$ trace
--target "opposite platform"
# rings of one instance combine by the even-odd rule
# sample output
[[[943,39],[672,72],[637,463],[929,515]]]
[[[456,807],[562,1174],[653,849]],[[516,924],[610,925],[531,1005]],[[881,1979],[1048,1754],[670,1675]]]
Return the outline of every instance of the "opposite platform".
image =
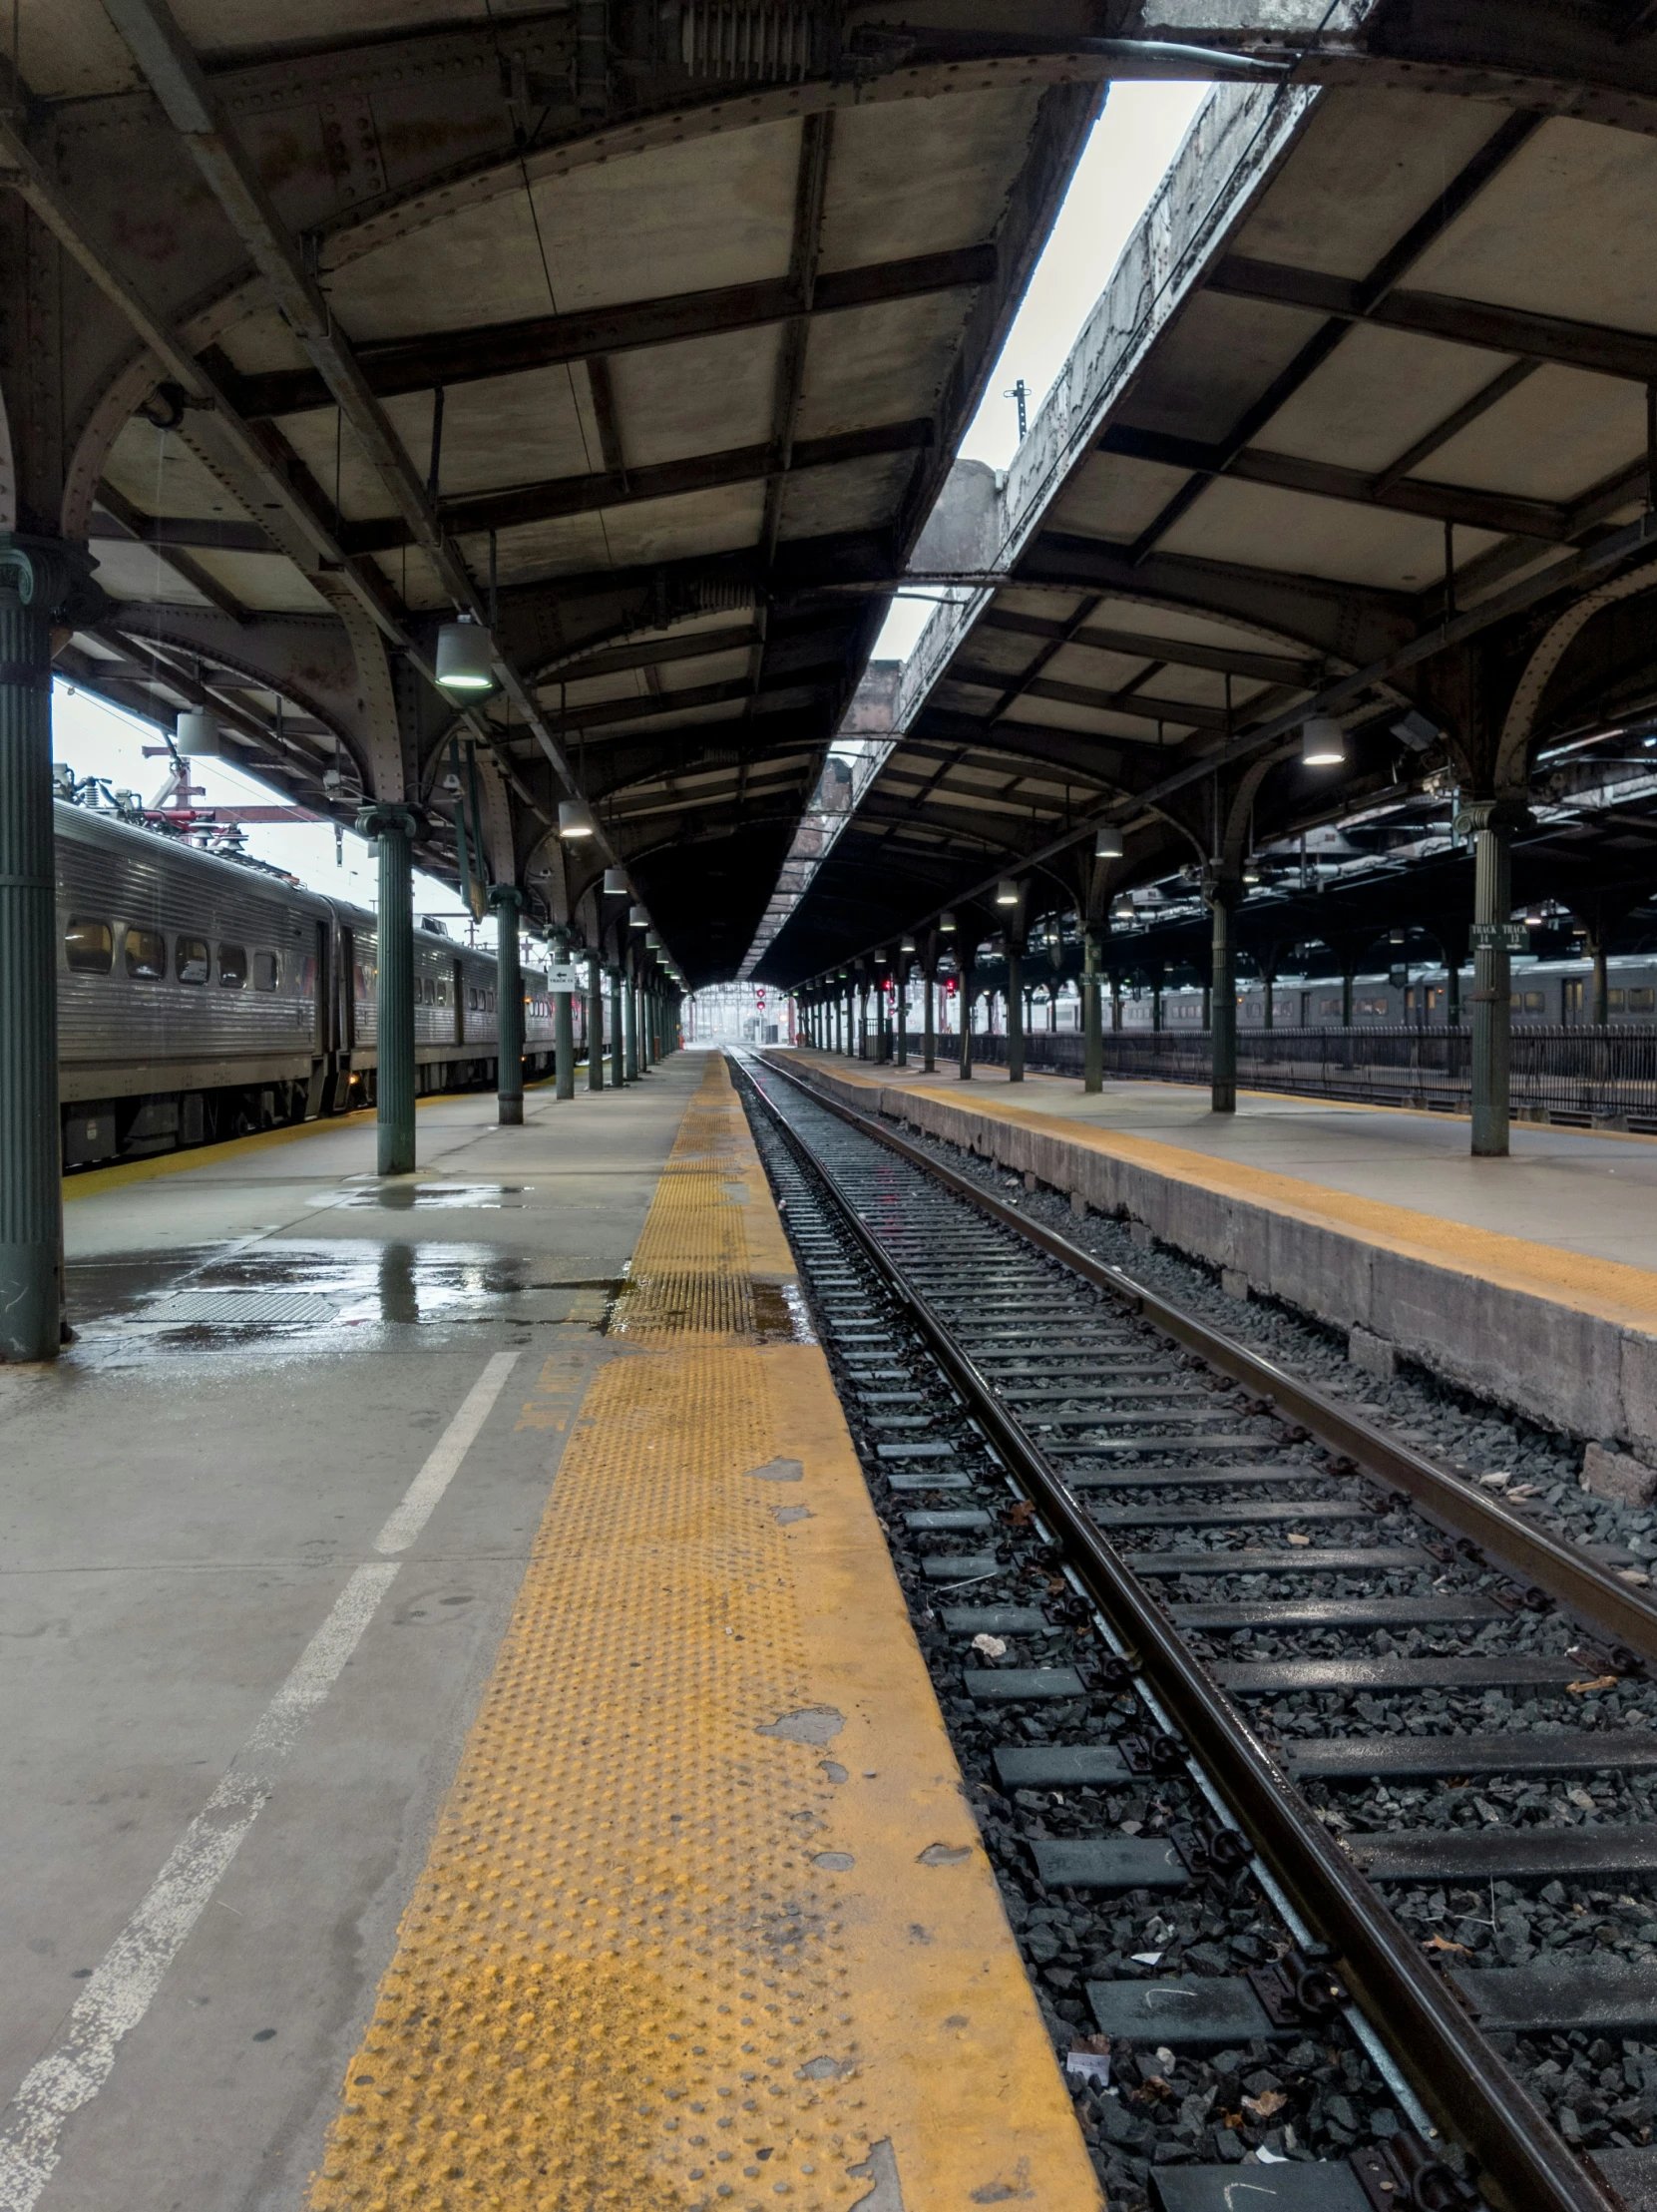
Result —
[[[1152,1235],[1342,1329],[1362,1326],[1450,1380],[1582,1435],[1627,1443],[1649,1460],[1657,1455],[1657,1146],[1642,1139],[1515,1125],[1511,1159],[1469,1159],[1464,1121],[1265,1094],[1240,1094],[1236,1115],[1214,1115],[1195,1087],[1115,1082],[1089,1097],[1075,1079],[1041,1078],[1014,1088],[1001,1070],[976,1070],[972,1082],[800,1052],[779,1057],[807,1065],[846,1098],[968,1146],[1103,1212],[1140,1221]]]

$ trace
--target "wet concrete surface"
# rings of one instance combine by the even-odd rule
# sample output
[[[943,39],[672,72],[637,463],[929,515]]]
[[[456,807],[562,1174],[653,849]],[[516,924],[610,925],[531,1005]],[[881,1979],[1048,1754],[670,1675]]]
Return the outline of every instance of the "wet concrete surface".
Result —
[[[213,1152],[149,1179],[90,1184],[68,1204],[66,1238],[75,1342],[54,1369],[0,1372],[0,1951],[7,2001],[0,2009],[0,2203],[66,2212],[221,2212],[297,2206],[513,1598],[588,1377],[623,1349],[603,1327],[702,1061],[686,1054],[620,1096],[530,1094],[523,1129],[498,1130],[489,1101],[470,1096],[421,1107],[419,1175],[378,1185],[371,1120],[320,1126],[291,1141]],[[88,2035],[84,2016],[125,1957],[119,1946],[160,1873],[364,1565],[389,1583],[323,1699],[309,1710],[266,1797],[93,2095],[67,2116],[39,2061]],[[386,1522],[495,1359],[515,1361],[422,1533],[393,1563],[376,1563]]]

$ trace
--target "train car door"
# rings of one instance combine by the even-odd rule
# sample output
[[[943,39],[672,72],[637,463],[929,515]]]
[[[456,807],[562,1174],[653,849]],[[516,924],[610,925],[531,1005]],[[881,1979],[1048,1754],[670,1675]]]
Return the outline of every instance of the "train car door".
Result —
[[[310,1047],[311,1071],[306,1097],[305,1119],[314,1119],[326,1108],[333,1084],[329,1053],[330,939],[328,924],[317,920],[313,932],[313,955],[307,964],[312,982],[313,1000]]]
[[[315,923],[314,971],[315,985],[312,1031],[312,1052],[319,1057],[326,1057],[330,1047],[332,1006],[335,995],[330,967],[331,947],[329,925],[320,920]]]
[[[453,1005],[453,1041],[456,1046],[464,1046],[466,1039],[465,1028],[464,973],[461,963],[457,959],[451,963],[451,986]]]
[[[335,1031],[337,1049],[346,1054],[353,1052],[355,1045],[355,949],[354,932],[343,926],[338,933],[338,968],[337,1011]]]

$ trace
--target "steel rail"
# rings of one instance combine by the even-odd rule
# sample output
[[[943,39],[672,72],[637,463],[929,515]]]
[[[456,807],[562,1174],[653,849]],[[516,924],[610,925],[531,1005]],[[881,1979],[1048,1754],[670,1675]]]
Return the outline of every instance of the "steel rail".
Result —
[[[1448,1983],[1422,1956],[1379,1894],[1302,1801],[1238,1708],[1231,1703],[998,1395],[971,1355],[879,1239],[828,1167],[749,1080],[790,1149],[827,1190],[872,1266],[893,1288],[1000,1458],[1064,1548],[1074,1571],[1235,1813],[1258,1853],[1334,1957],[1348,1990],[1394,2051],[1447,2132],[1468,2146],[1515,2212],[1616,2212],[1620,2201],[1568,2147],[1497,2051],[1483,2037]],[[768,1061],[763,1064],[817,1104],[827,1104],[810,1086]],[[858,1114],[834,1107],[865,1135],[877,1135]],[[932,1175],[937,1166],[923,1155],[911,1161]]]
[[[1605,1656],[1631,1672],[1637,1661],[1657,1661],[1657,1606],[1575,1546],[1540,1528],[1486,1492],[1476,1490],[1319,1388],[1163,1298],[1131,1276],[1023,1214],[915,1144],[777,1062],[762,1063],[820,1105],[936,1179],[1002,1225],[1117,1300],[1273,1405],[1281,1416],[1302,1426],[1333,1451],[1354,1460],[1362,1474],[1385,1488],[1406,1492],[1422,1515],[1450,1536],[1471,1538],[1490,1559],[1539,1588],[1612,1642]]]

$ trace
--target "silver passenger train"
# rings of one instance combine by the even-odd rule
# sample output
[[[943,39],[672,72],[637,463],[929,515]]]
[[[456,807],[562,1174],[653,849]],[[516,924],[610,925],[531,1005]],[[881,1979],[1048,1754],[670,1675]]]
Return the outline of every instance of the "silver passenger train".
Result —
[[[373,1103],[376,1066],[376,924],[374,915],[94,810],[60,801],[55,804],[60,1095],[65,1167],[81,1167],[244,1134]],[[496,1082],[496,961],[431,929],[415,930],[417,1089],[423,1094]],[[554,1048],[554,1002],[525,971],[525,1079],[549,1072]],[[583,1002],[573,1006],[580,1037]]]
[[[1510,980],[1511,1020],[1517,1024],[1571,1028],[1593,1020],[1593,970],[1586,959],[1536,961],[1514,958]],[[1410,967],[1404,982],[1384,971],[1354,978],[1351,1019],[1355,1028],[1444,1027],[1449,1007],[1447,971],[1442,967]],[[1307,980],[1293,977],[1277,981],[1272,990],[1272,1026],[1282,1029],[1340,1027],[1343,1014],[1343,991],[1340,977]],[[1608,961],[1607,1017],[1610,1024],[1640,1026],[1657,1023],[1657,958],[1630,955]],[[1169,987],[1162,992],[1162,1026],[1169,1032],[1201,1029],[1204,993],[1196,986]],[[1122,1018],[1123,1029],[1150,1029],[1154,1022],[1150,989],[1123,987]],[[1260,982],[1243,980],[1238,987],[1239,1028],[1264,1028],[1264,990]],[[1460,972],[1461,1019],[1465,1022],[1473,975],[1469,964]]]

